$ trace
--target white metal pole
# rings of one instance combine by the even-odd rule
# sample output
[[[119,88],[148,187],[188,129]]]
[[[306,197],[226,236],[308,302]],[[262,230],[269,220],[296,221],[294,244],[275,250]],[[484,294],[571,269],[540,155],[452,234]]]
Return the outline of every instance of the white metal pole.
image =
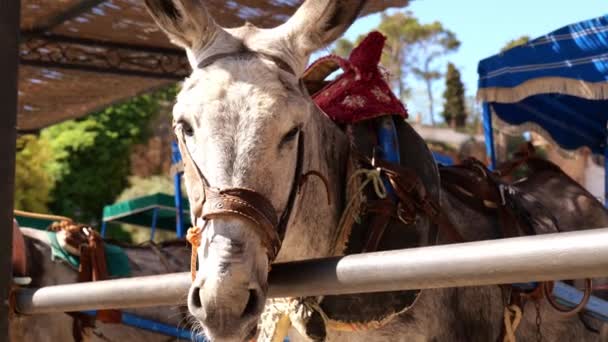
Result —
[[[274,265],[270,277],[269,297],[292,297],[417,289],[503,284],[565,279],[576,279],[608,276],[608,228],[593,230],[436,246],[355,255]],[[190,283],[189,273],[176,274],[54,286],[38,289],[21,289],[16,294],[17,311],[27,314],[117,308],[126,308],[184,304]]]

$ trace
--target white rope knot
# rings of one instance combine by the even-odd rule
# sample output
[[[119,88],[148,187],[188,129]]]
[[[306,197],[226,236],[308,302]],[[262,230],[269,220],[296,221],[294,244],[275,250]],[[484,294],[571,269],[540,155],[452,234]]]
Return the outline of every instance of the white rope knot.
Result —
[[[381,171],[380,167],[375,169],[360,169],[354,172],[348,182],[349,187],[355,178],[361,175],[365,176],[365,178],[357,192],[361,193],[369,183],[372,183],[376,196],[381,199],[385,199],[387,196],[387,191],[382,179],[381,175]]]
[[[351,213],[354,221],[360,223],[359,214],[359,210],[351,210],[356,203],[361,203],[365,202],[363,191],[370,183],[373,185],[374,191],[377,197],[384,200],[387,196],[387,191],[381,177],[381,170],[377,168],[375,169],[358,169],[351,175],[347,184],[347,189],[351,187],[353,182],[356,181],[358,176],[365,176],[364,180],[354,193],[354,194],[344,209],[343,214],[338,225],[340,231],[342,230],[348,213]]]

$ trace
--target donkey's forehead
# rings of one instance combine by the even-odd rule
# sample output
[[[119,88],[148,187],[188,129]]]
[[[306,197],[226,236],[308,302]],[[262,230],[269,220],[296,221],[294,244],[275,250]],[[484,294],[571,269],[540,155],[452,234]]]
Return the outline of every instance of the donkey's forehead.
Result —
[[[182,90],[178,96],[173,116],[194,115],[199,115],[212,108],[216,111],[219,107],[224,111],[242,111],[245,107],[248,113],[254,112],[260,115],[273,115],[278,107],[288,105],[289,99],[298,94],[297,81],[295,77],[280,70],[274,63],[258,58],[249,58],[245,59],[229,59],[218,61],[202,69],[196,69],[185,82]]]

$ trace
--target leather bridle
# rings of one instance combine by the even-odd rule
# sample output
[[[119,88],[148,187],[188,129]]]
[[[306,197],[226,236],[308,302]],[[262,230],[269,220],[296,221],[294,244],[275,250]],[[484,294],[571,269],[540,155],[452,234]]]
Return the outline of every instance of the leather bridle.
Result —
[[[301,185],[306,176],[302,174],[304,153],[304,133],[300,130],[297,136],[297,159],[290,191],[286,206],[279,217],[278,212],[267,197],[252,189],[235,187],[222,189],[211,186],[194,160],[185,142],[185,133],[181,130],[176,134],[182,155],[185,173],[195,176],[202,187],[202,195],[196,203],[190,203],[194,218],[201,217],[205,222],[205,226],[201,228],[201,232],[205,228],[208,222],[216,218],[236,216],[252,222],[256,233],[267,250],[267,255],[270,263],[275,259],[280,249],[295,202]],[[199,63],[199,68],[205,67],[222,58],[257,55],[262,58],[268,59],[276,63],[278,67],[295,75],[293,69],[286,63],[273,56],[247,50],[233,53],[214,55]],[[193,245],[193,257],[195,251]],[[327,184],[325,180],[321,177],[323,181]]]

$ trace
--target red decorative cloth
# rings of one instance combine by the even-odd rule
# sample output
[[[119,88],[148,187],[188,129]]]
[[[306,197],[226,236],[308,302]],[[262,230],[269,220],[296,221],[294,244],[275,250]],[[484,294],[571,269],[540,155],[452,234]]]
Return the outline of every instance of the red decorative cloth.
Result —
[[[348,60],[334,55],[321,58],[310,66],[304,74],[304,79],[320,81],[339,68],[343,69],[343,74],[313,95],[314,102],[334,121],[341,124],[347,124],[386,115],[398,115],[406,118],[408,115],[407,110],[391,90],[379,67],[379,63],[386,38],[378,32],[371,32],[352,52]]]

